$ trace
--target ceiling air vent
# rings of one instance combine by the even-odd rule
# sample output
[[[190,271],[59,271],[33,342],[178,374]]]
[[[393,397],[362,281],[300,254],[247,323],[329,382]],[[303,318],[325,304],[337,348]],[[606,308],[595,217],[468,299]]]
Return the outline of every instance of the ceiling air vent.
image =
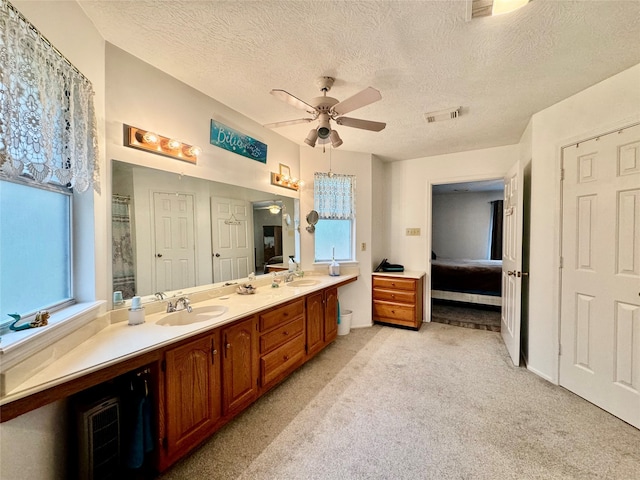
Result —
[[[442,121],[446,120],[455,119],[460,115],[460,111],[462,107],[454,107],[449,109],[433,112],[429,112],[424,114],[425,118],[428,123],[432,123],[438,121]]]

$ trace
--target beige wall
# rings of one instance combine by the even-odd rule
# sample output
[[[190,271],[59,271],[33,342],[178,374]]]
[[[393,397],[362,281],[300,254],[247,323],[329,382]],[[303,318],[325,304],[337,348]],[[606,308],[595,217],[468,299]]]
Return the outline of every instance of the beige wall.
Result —
[[[372,243],[379,241],[373,236],[372,226],[373,204],[372,198],[373,172],[380,169],[380,161],[369,154],[350,152],[343,150],[331,151],[331,170],[335,173],[356,175],[356,225],[355,246],[356,258],[361,274],[357,282],[348,285],[340,289],[340,308],[353,311],[351,327],[371,326],[371,285]],[[313,176],[315,172],[327,172],[330,166],[329,149],[324,154],[321,148],[301,147],[301,178],[306,182],[300,196],[301,220],[301,259],[303,268],[312,268],[314,260],[314,250],[313,235],[305,230],[306,225],[305,218],[307,213],[314,208],[313,193]],[[367,244],[366,251],[361,250],[361,243]]]

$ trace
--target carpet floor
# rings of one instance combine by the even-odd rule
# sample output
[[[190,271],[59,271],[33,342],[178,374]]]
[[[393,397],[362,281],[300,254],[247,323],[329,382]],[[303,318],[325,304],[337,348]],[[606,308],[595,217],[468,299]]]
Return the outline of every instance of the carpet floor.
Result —
[[[355,330],[340,338],[192,453],[159,477],[163,480],[182,479],[581,479],[640,479],[640,431],[562,388],[555,386],[526,370],[513,366],[498,333],[427,322],[419,332],[380,326]]]
[[[455,302],[437,301],[432,301],[431,321],[441,323],[468,328],[473,328],[492,331],[499,332],[501,328],[501,315],[499,307],[493,307]]]

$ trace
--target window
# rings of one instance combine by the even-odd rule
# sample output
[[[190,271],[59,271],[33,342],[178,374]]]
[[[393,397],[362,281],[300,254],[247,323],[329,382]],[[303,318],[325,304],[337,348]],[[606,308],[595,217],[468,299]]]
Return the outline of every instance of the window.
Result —
[[[71,194],[55,187],[45,188],[22,183],[0,180],[0,263],[2,267],[0,271],[0,312],[3,323],[9,313],[17,313],[24,316],[42,309],[49,309],[71,300],[71,229],[70,220]]]
[[[339,261],[354,261],[355,203],[355,176],[329,173],[314,173],[314,209],[318,211],[319,217],[315,232],[315,261],[329,261],[333,258]]]
[[[81,274],[73,268],[74,253],[71,230],[73,198],[93,187],[99,193],[97,133],[92,84],[6,0],[0,0],[0,46],[3,53],[0,58],[0,323],[4,323],[8,313],[18,313],[24,317],[40,309],[51,309],[74,302],[72,283],[87,291]],[[93,197],[88,195],[74,204],[83,217],[87,205],[91,205]],[[92,224],[82,221],[83,238]],[[87,246],[83,245],[81,256],[86,259]]]

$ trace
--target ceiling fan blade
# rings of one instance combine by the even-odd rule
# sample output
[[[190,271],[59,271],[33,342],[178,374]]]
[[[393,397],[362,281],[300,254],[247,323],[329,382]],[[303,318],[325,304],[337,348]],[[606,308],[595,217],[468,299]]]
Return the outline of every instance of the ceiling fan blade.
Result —
[[[339,117],[335,119],[335,120],[338,125],[342,125],[362,129],[378,132],[382,130],[386,127],[386,123],[366,120],[348,117]]]
[[[304,110],[312,114],[316,112],[316,109],[312,106],[283,90],[279,89],[273,89],[269,92],[279,99],[299,109]]]
[[[292,125],[304,123],[308,123],[314,120],[313,118],[302,118],[300,119],[293,120],[278,122],[276,122],[263,125],[264,127],[269,128],[277,128]]]
[[[333,106],[331,110],[334,113],[338,115],[342,115],[380,100],[382,97],[380,92],[372,87],[368,87],[360,92]]]

